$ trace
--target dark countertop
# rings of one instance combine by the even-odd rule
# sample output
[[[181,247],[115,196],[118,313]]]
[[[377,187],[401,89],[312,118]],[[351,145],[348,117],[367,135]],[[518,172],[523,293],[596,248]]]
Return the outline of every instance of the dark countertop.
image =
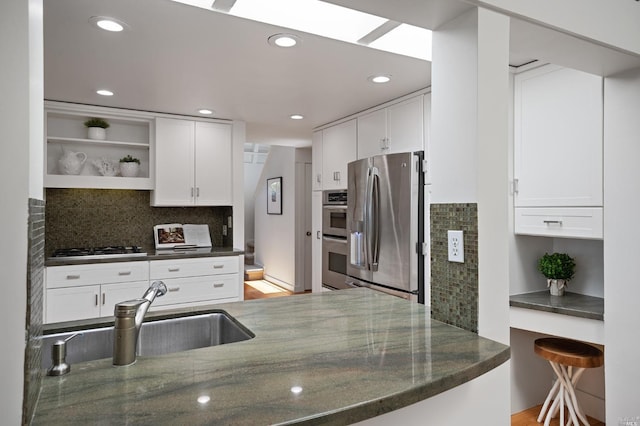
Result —
[[[32,425],[102,424],[106,425],[197,424],[268,424],[319,423],[348,424],[376,416],[423,400],[467,382],[497,367],[509,359],[509,347],[469,332],[431,319],[425,306],[367,289],[362,288],[222,304],[209,306],[210,310],[224,310],[256,335],[251,340],[154,357],[139,357],[134,366],[114,367],[109,359],[73,364],[69,374],[61,377],[45,377]],[[212,398],[205,405],[195,402],[200,395]],[[297,395],[291,391],[292,386],[303,387]]]
[[[548,290],[537,292],[513,295],[510,296],[510,306],[550,312],[572,316],[598,320],[604,320],[604,299],[570,292],[565,292],[563,296],[552,296]]]
[[[96,259],[77,257],[70,259],[63,259],[47,258],[45,261],[45,266],[58,266],[105,263],[160,260],[190,258],[203,257],[234,256],[243,255],[245,251],[228,247],[214,247],[212,248],[182,249],[172,250],[174,249],[156,250],[147,251],[147,256],[113,257],[104,259]]]

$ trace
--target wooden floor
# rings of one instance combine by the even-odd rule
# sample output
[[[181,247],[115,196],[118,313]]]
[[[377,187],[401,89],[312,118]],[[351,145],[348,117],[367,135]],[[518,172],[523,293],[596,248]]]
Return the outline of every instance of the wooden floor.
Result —
[[[247,300],[268,298],[288,296],[293,295],[294,293],[285,289],[279,287],[274,284],[268,282],[263,280],[258,280],[254,281],[245,281],[244,288],[244,299]],[[260,287],[265,285],[268,291],[261,291]],[[252,287],[251,283],[261,284],[261,286]]]
[[[542,405],[536,406],[511,416],[511,426],[539,426],[545,423],[544,422],[540,423],[537,422],[537,418],[541,409]],[[591,426],[605,426],[605,423],[599,421],[587,416],[587,418]],[[551,420],[550,426],[559,426],[559,417]],[[566,415],[565,420],[566,422]]]

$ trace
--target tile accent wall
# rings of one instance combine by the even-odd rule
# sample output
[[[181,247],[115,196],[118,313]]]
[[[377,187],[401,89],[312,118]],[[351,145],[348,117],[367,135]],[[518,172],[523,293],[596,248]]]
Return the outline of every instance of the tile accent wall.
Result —
[[[430,208],[431,248],[431,300],[432,318],[477,333],[478,329],[478,233],[477,204],[473,203],[461,204],[432,204]],[[448,247],[447,230],[462,230],[464,242],[464,263],[448,262]]]
[[[89,189],[64,189],[48,188],[46,192],[47,213],[46,218],[46,243],[45,252],[48,257],[55,249],[77,247],[91,247],[117,245],[138,245],[148,252],[155,250],[153,226],[158,224],[173,223],[208,224],[213,245],[217,247],[229,247],[233,245],[232,230],[228,228],[228,236],[222,236],[222,228],[232,214],[232,206],[216,207],[150,207],[150,191],[132,190]]]
[[[42,335],[43,313],[44,251],[45,241],[45,204],[44,200],[29,199],[28,240],[27,291],[26,324],[26,330],[28,338],[25,354],[23,413],[22,424],[29,424],[34,411],[39,394],[43,375],[41,364],[42,357],[40,336]]]

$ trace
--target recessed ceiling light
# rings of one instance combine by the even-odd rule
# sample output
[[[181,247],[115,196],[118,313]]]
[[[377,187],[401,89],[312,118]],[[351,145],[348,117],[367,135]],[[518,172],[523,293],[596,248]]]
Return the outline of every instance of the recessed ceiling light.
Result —
[[[97,90],[96,93],[103,96],[113,96],[114,94],[113,92],[105,89],[99,89],[101,90]]]
[[[368,80],[374,83],[379,83],[377,84],[385,83],[389,82],[391,79],[389,75],[374,75],[376,76],[372,76],[368,77]]]
[[[123,22],[113,18],[100,16],[93,16],[88,20],[91,24],[101,29],[112,32],[119,32],[124,30],[128,26]]]
[[[209,115],[213,114],[213,111],[208,109],[199,109],[198,111],[200,114]]]
[[[269,44],[279,47],[287,48],[295,46],[301,42],[300,38],[294,35],[290,34],[276,34],[269,37],[268,40]]]
[[[294,114],[290,116],[291,119],[296,120],[301,120],[305,117],[302,115],[298,114]]]

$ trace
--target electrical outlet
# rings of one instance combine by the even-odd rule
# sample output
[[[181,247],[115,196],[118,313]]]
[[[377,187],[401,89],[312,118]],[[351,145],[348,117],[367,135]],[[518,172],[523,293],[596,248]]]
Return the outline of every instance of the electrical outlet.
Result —
[[[464,263],[464,248],[463,231],[448,230],[448,261],[453,262]]]

